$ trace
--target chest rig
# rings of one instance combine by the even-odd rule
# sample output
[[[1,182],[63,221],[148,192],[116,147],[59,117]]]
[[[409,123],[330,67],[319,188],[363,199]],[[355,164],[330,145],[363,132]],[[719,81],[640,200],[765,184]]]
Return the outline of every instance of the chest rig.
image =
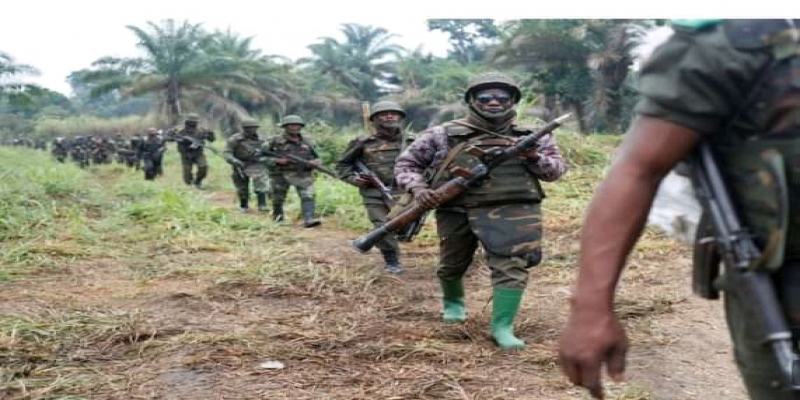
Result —
[[[395,138],[390,138],[370,137],[363,142],[363,148],[362,159],[365,165],[376,174],[387,187],[395,187],[394,174],[394,164],[402,149],[401,143],[402,135],[399,135]]]
[[[483,207],[497,205],[521,203],[540,203],[544,197],[544,192],[539,181],[530,169],[527,161],[520,159],[512,159],[494,168],[487,179],[478,187],[471,188],[448,203],[447,206],[464,207]],[[474,147],[486,152],[494,148],[504,148],[513,146],[515,137],[524,135],[531,132],[512,129],[508,136],[477,131],[467,127],[455,124],[447,124],[445,127],[448,138],[448,148],[453,149],[460,146],[464,149]],[[461,169],[469,169],[481,162],[479,158],[467,151],[461,150],[455,157],[441,181],[445,182],[456,177],[454,171]]]

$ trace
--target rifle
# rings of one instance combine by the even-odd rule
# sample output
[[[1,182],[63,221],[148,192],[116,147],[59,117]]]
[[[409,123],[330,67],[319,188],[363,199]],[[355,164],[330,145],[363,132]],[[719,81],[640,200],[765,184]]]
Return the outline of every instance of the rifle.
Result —
[[[295,162],[301,165],[317,170],[330,176],[338,180],[339,178],[335,172],[323,166],[319,165],[315,165],[304,159],[294,155],[288,154],[277,153],[269,150],[262,150],[261,154],[266,156],[282,158],[286,158]]]
[[[391,193],[391,190],[385,185],[383,183],[379,177],[361,161],[355,161],[355,166],[357,170],[359,175],[373,183],[374,186],[379,190],[384,201],[387,207],[392,208],[396,203]]]
[[[800,359],[793,349],[792,335],[785,318],[769,273],[749,269],[761,256],[761,252],[757,247],[752,237],[743,227],[736,213],[731,199],[709,145],[703,142],[693,158],[692,178],[695,188],[696,196],[708,213],[715,233],[714,237],[721,259],[728,269],[736,272],[731,274],[730,279],[735,279],[734,290],[740,290],[742,296],[752,308],[753,314],[760,318],[764,343],[770,345],[784,379],[784,385],[791,390],[800,390],[793,369]]]
[[[190,148],[195,149],[208,149],[214,154],[225,160],[226,162],[230,164],[238,176],[243,179],[247,179],[247,176],[243,170],[239,166],[235,164],[230,162],[225,156],[220,153],[220,151],[212,147],[208,147],[203,143],[199,141],[194,138],[188,136],[180,135],[175,134],[174,131],[169,131],[168,135],[174,138],[186,140],[192,143]]]
[[[569,118],[571,114],[566,114],[557,118],[535,132],[520,138],[515,145],[506,148],[484,153],[480,149],[473,147],[467,150],[471,154],[480,156],[482,161],[468,170],[461,168],[454,168],[451,172],[457,176],[441,186],[434,191],[441,203],[445,203],[455,198],[470,188],[480,186],[494,168],[524,152],[533,148],[544,135],[549,134]],[[413,201],[411,206],[383,225],[363,236],[351,242],[352,246],[362,254],[367,252],[379,241],[389,234],[404,231],[410,223],[418,219],[429,210]]]

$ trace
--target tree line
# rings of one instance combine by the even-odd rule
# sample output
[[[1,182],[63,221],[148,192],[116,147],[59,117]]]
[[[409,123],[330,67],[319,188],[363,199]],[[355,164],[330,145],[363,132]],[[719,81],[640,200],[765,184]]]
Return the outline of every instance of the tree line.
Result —
[[[276,120],[287,114],[298,114],[336,126],[361,123],[361,103],[387,99],[397,101],[407,109],[411,129],[418,130],[444,119],[455,117],[464,111],[461,97],[470,75],[487,70],[501,70],[514,76],[524,89],[522,112],[546,120],[563,111],[575,112],[581,133],[599,132],[620,133],[630,117],[630,109],[635,98],[633,66],[635,59],[633,51],[648,30],[664,23],[659,20],[583,20],[571,19],[519,20],[500,23],[490,19],[432,19],[427,22],[428,29],[447,33],[451,47],[443,58],[415,49],[408,49],[391,42],[397,36],[381,27],[348,23],[339,27],[343,38],[324,37],[308,46],[311,56],[295,60],[265,53],[253,45],[253,37],[245,37],[230,29],[210,31],[198,22],[168,20],[127,27],[142,55],[128,58],[103,57],[66,77],[73,93],[70,97],[23,81],[38,72],[35,67],[18,63],[10,54],[0,53],[0,134],[24,130],[37,121],[83,115],[106,118],[154,114],[173,126],[186,112],[198,112],[219,124],[223,132],[233,132],[243,117],[254,116]]]

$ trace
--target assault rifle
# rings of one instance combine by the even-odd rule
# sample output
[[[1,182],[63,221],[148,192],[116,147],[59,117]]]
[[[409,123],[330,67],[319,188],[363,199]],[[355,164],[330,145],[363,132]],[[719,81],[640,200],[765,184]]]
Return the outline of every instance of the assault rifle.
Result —
[[[566,114],[553,120],[537,131],[522,137],[512,146],[505,148],[497,148],[485,153],[476,147],[472,147],[467,150],[470,154],[479,156],[482,162],[474,166],[470,170],[464,169],[456,169],[450,170],[456,177],[445,183],[434,191],[435,195],[440,199],[440,203],[445,203],[455,198],[470,188],[480,186],[494,168],[524,152],[534,149],[540,139],[544,136],[551,133],[570,117],[570,114]],[[351,242],[354,248],[361,253],[366,253],[379,241],[391,233],[399,233],[405,230],[410,223],[418,219],[429,210],[414,201],[411,206],[383,225],[363,236]]]
[[[304,159],[294,155],[288,154],[284,154],[275,152],[268,150],[261,150],[261,154],[265,156],[281,158],[286,158],[300,165],[308,167],[317,170],[330,176],[338,180],[339,178],[335,172],[323,166],[319,165],[315,165]]]
[[[355,161],[355,166],[359,175],[363,178],[369,181],[379,190],[384,201],[387,207],[392,208],[396,203],[391,193],[391,191],[372,170],[361,161]]]
[[[769,273],[751,270],[752,265],[761,257],[761,252],[757,247],[750,234],[745,230],[736,214],[735,209],[709,145],[702,142],[693,158],[692,178],[695,188],[696,196],[708,214],[713,227],[715,241],[721,260],[731,272],[730,276],[732,289],[741,292],[740,296],[752,308],[750,313],[760,319],[763,343],[771,346],[784,379],[784,385],[791,390],[800,390],[795,374],[800,373],[792,370],[800,359],[793,349],[792,336]]]
[[[191,143],[190,149],[208,149],[214,154],[222,158],[231,165],[238,176],[243,179],[247,179],[247,176],[240,166],[230,162],[225,156],[220,153],[220,151],[212,147],[208,147],[200,141],[194,138],[188,136],[180,135],[175,134],[174,131],[169,131],[167,135],[174,139],[184,140]]]

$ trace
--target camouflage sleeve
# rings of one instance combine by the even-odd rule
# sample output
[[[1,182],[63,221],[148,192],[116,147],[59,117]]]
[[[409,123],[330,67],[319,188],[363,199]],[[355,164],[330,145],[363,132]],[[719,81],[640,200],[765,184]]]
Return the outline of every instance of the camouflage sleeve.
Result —
[[[261,147],[262,151],[269,151],[269,152],[273,151],[273,147],[276,136],[272,136],[265,140]],[[265,164],[269,167],[273,167],[277,165],[275,161],[278,158],[272,155],[268,155],[264,154],[264,160]]]
[[[216,140],[216,136],[214,132],[212,130],[208,129],[206,129],[206,138],[209,142],[213,142]]]
[[[232,136],[226,140],[226,144],[222,154],[226,161],[231,162],[235,159],[234,154],[233,156],[233,151],[237,143],[236,136]]]
[[[352,140],[351,140],[341,157],[337,162],[336,167],[336,171],[339,178],[350,183],[356,174],[354,163],[360,156],[362,152],[361,140],[357,138]]]
[[[418,138],[407,147],[398,157],[395,164],[394,172],[398,186],[402,189],[409,192],[416,187],[428,187],[424,177],[424,173],[427,168],[436,167],[437,162],[440,163],[444,160],[448,151],[447,144],[447,137],[445,131],[432,128],[427,130]]]
[[[551,182],[559,179],[568,171],[568,166],[561,153],[554,135],[550,134],[543,137],[538,148],[539,158],[536,162],[530,164],[531,169],[541,181]]]
[[[764,55],[741,52],[731,46],[723,30],[719,27],[709,31],[688,31],[679,29],[664,43],[657,48],[641,68],[638,87],[641,96],[634,110],[639,114],[669,121],[688,128],[704,136],[715,134],[736,110],[739,102],[747,96],[747,92],[764,60]]]

